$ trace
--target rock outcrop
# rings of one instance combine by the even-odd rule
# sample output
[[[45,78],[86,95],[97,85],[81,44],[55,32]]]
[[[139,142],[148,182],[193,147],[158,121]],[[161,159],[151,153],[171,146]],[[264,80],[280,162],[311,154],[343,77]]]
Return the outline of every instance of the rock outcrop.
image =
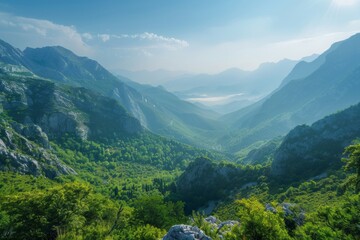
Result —
[[[305,212],[303,209],[299,209],[296,204],[292,203],[284,203],[286,202],[279,204],[278,207],[280,207],[284,213],[285,220],[287,221],[291,221],[297,225],[298,226],[300,226],[304,224],[305,222]],[[265,206],[266,211],[269,211],[275,213],[277,212],[277,210],[271,203],[267,203]]]
[[[166,235],[162,240],[211,240],[212,238],[206,235],[202,230],[195,226],[185,225],[173,225],[170,229]],[[213,216],[208,216],[204,220],[210,228],[212,233],[216,233],[217,237],[221,239],[230,231],[231,231],[233,227],[241,224],[237,221],[230,220],[222,222],[217,218]]]
[[[173,225],[163,239],[164,240],[209,240],[213,239],[209,237],[204,234],[204,232],[197,227],[195,227],[187,225]]]
[[[58,158],[47,149],[44,148],[29,140],[12,129],[7,127],[2,123],[0,126],[0,171],[12,171],[24,174],[30,174],[36,176],[44,175],[49,178],[54,178],[60,175],[76,174],[76,172],[71,168],[60,162]],[[44,139],[47,139],[45,134]],[[37,127],[36,130],[40,130]]]
[[[50,145],[48,137],[38,125],[34,124],[25,124],[27,125],[20,124],[16,122],[12,122],[11,125],[14,130],[19,134],[27,138],[28,139],[37,143],[42,147],[48,149],[50,149]]]
[[[144,131],[138,120],[130,116],[115,100],[105,97],[83,88],[75,88],[58,86],[51,82],[39,79],[23,78],[0,77],[0,105],[12,119],[21,124],[25,125],[25,128],[17,127],[19,132],[26,135],[26,131],[38,131],[37,135],[44,133],[51,139],[57,138],[67,134],[73,135],[83,139],[87,139],[117,137],[139,133]],[[43,139],[44,147],[46,147],[46,139]]]
[[[204,220],[209,223],[210,223],[214,232],[215,232],[221,237],[231,230],[233,227],[240,224],[238,221],[232,220],[222,221],[219,219],[213,216],[210,216],[204,219]]]

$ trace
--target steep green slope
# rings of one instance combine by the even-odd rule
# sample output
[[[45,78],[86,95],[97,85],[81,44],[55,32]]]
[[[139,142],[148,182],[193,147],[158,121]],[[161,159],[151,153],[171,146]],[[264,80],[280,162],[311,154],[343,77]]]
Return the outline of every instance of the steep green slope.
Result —
[[[316,122],[310,126],[302,125],[295,128],[287,134],[281,145],[277,150],[275,154],[271,169],[271,175],[278,177],[283,181],[306,179],[326,172],[332,169],[337,169],[341,164],[339,160],[341,157],[345,147],[351,143],[355,139],[360,138],[360,127],[359,123],[360,113],[360,103],[341,112],[329,116]]]
[[[205,205],[210,201],[226,199],[230,197],[248,196],[248,194],[266,197],[269,202],[273,194],[278,194],[291,186],[302,184],[307,187],[307,181],[324,179],[332,175],[336,180],[344,184],[346,176],[342,171],[343,164],[341,160],[345,148],[360,137],[360,127],[359,123],[360,113],[360,103],[345,110],[326,117],[309,126],[304,125],[298,126],[288,133],[284,139],[275,139],[256,150],[250,151],[248,155],[244,158],[242,163],[250,163],[250,165],[215,163],[207,159],[198,159],[190,165],[177,180],[177,196],[186,203],[190,210]],[[317,209],[310,203],[305,203],[313,209]],[[280,197],[290,193],[283,192]],[[263,165],[255,165],[259,162]],[[317,187],[315,191],[321,191]]]
[[[139,106],[144,110],[145,116],[152,116],[152,124],[147,126],[154,132],[172,138],[181,140],[184,142],[207,148],[219,149],[215,141],[215,137],[219,135],[224,131],[224,127],[222,123],[216,120],[218,114],[209,110],[205,110],[190,103],[185,101],[179,100],[179,98],[163,89],[162,87],[154,87],[147,85],[142,85],[128,80],[126,83],[138,91],[142,96],[143,101],[139,102]],[[146,105],[143,104],[145,99]]]

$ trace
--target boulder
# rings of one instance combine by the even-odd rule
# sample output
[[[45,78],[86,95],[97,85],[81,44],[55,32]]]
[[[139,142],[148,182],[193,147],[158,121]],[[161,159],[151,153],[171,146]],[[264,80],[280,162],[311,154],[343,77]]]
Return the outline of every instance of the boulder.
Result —
[[[276,213],[277,212],[276,208],[271,205],[273,204],[267,203],[265,206],[266,211],[272,211],[270,212]]]
[[[212,240],[210,237],[206,236],[204,232],[197,227],[195,227],[187,225],[175,225],[170,228],[170,229],[166,235],[164,236],[163,240]]]
[[[296,204],[292,203],[287,203],[285,202],[278,205],[282,208],[285,217],[290,217],[291,220],[295,222],[296,225],[300,226],[304,224],[305,222],[305,212],[303,209],[297,210],[296,209]],[[265,206],[266,211],[269,211],[276,214],[277,210],[271,203],[267,203]]]
[[[227,225],[228,229],[232,229],[235,225],[239,225],[240,223],[240,222],[233,220],[227,220],[229,221],[220,222],[222,223],[218,224],[218,227],[217,232],[221,232],[219,231],[221,230],[225,227],[226,227]]]
[[[216,224],[218,220],[217,219],[217,218],[213,216],[208,216],[210,217],[205,218],[205,221],[210,222],[208,223]]]

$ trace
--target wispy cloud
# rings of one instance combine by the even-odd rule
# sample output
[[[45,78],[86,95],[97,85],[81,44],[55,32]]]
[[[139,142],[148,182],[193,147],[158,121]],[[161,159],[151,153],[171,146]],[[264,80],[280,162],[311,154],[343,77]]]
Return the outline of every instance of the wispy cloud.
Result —
[[[90,39],[91,35],[86,33],[81,35],[74,26],[68,26],[54,23],[50,21],[38,19],[22,17],[0,12],[0,37],[5,38],[20,47],[30,46],[31,47],[40,47],[48,45],[60,45],[70,49],[79,54],[89,55],[92,49],[85,43],[84,39]]]
[[[69,49],[79,55],[91,57],[99,61],[107,67],[117,68],[117,64],[122,64],[131,67],[135,66],[144,67],[151,66],[160,59],[168,59],[169,54],[177,54],[183,52],[178,50],[189,48],[189,43],[185,40],[149,32],[145,32],[137,34],[114,34],[87,32],[78,31],[75,26],[69,26],[55,23],[48,20],[23,17],[4,12],[0,12],[0,38],[21,49],[28,47],[39,47],[59,45]]]
[[[99,39],[100,39],[104,42],[108,42],[106,41],[110,40],[110,35],[108,34],[99,34],[97,35]]]
[[[148,41],[148,43],[152,45],[152,48],[154,48],[154,42],[158,48],[164,48],[176,50],[177,49],[185,48],[189,46],[189,44],[187,41],[179,39],[172,37],[166,37],[161,35],[155,34],[157,33],[143,32],[145,33],[137,34],[123,34],[119,35],[111,34],[97,34],[98,38],[104,42],[106,42],[112,39],[128,39],[144,41]]]
[[[85,33],[81,34],[82,37],[87,40],[92,40],[93,38],[93,36],[89,33]]]

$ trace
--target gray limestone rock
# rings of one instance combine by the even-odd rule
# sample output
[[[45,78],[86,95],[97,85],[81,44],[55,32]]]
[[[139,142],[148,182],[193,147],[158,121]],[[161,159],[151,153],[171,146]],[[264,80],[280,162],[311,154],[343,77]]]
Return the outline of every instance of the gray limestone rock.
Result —
[[[26,127],[22,125],[16,125],[17,130],[5,127],[0,124],[0,171],[12,171],[24,174],[30,174],[36,176],[44,175],[49,178],[54,178],[60,175],[76,174],[76,172],[71,168],[60,162],[58,158],[47,149],[44,148],[29,140],[22,135],[14,131],[30,131],[29,135],[33,131],[41,133],[38,126],[32,126],[26,130]]]
[[[42,130],[40,127],[40,126],[33,124],[29,123],[25,125],[20,124],[16,122],[11,123],[11,125],[16,132],[22,135],[28,139],[33,141],[45,148],[48,149],[50,148],[50,145],[48,137]]]
[[[191,226],[187,225],[173,225],[163,239],[164,240],[211,240],[211,238],[205,235],[203,231],[196,227]]]

